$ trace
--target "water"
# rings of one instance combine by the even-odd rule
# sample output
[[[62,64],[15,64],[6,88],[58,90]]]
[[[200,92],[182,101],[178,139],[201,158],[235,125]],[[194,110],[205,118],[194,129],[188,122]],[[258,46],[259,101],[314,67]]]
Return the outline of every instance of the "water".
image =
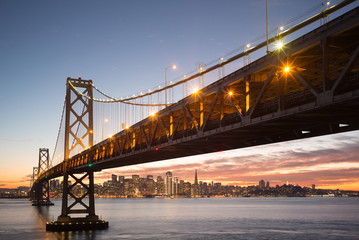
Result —
[[[231,239],[359,239],[359,198],[212,198],[208,199],[202,198],[200,199],[96,199],[96,213],[104,219],[109,221],[109,229],[100,231],[60,233],[45,232],[45,222],[55,220],[60,213],[61,203],[59,199],[53,200],[56,206],[44,207],[33,207],[27,199],[0,199],[0,239],[122,239]]]

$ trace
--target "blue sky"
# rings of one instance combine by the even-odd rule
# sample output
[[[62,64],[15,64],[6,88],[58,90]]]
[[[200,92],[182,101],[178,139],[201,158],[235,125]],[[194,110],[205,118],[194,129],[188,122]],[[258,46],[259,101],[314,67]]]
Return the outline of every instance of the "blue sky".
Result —
[[[169,79],[180,76],[195,69],[195,62],[210,62],[265,33],[265,0],[240,1],[236,0],[212,1],[197,0],[169,1],[83,1],[21,1],[1,0],[0,5],[0,114],[0,153],[0,187],[8,183],[25,184],[18,181],[31,172],[38,159],[38,148],[47,147],[52,151],[55,141],[65,94],[65,81],[67,77],[76,77],[81,75],[83,79],[92,79],[96,85],[113,96],[125,96],[161,84],[164,80],[164,68],[175,63],[179,69],[169,73]],[[269,29],[275,28],[322,2],[318,0],[291,1],[285,0],[269,0]],[[349,136],[358,136],[356,131]]]

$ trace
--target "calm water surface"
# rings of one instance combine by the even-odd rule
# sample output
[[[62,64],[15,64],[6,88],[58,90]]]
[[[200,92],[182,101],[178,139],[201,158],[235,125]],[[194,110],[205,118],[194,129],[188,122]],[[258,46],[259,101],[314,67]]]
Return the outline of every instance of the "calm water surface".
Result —
[[[359,198],[222,198],[224,199],[214,198],[206,199],[96,199],[96,213],[104,219],[109,221],[109,229],[100,231],[60,233],[45,232],[45,223],[56,219],[60,213],[61,203],[59,199],[53,200],[56,206],[44,207],[33,207],[27,199],[0,199],[0,239],[120,239],[257,239],[359,239]]]

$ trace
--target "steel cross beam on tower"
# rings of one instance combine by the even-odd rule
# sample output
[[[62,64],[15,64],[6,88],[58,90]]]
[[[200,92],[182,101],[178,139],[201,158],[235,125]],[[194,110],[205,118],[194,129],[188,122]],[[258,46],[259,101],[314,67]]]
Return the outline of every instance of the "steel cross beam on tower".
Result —
[[[84,149],[93,145],[93,101],[85,98],[74,89],[73,87],[83,89],[82,94],[87,96],[92,100],[93,96],[92,80],[87,80],[67,78],[67,82],[66,98],[65,127],[65,162],[70,156],[72,151],[79,145]],[[74,108],[75,104],[78,104],[82,108],[81,112],[76,112],[77,109]],[[79,132],[82,128],[86,131],[82,136],[78,136]],[[72,116],[75,120],[71,123],[70,121]],[[86,139],[88,139],[87,147],[85,144]],[[73,144],[69,144],[72,139]],[[73,100],[71,97],[75,96]]]
[[[49,168],[49,149],[45,148],[40,148],[39,151],[39,159],[38,170],[38,174],[40,174],[47,171]]]
[[[58,221],[50,222],[46,223],[46,230],[51,231],[91,230],[108,228],[108,221],[99,220],[98,216],[95,213],[94,190],[94,177],[93,170],[89,168],[84,171],[76,172],[76,174],[84,174],[78,178],[70,169],[71,165],[68,164],[70,160],[70,154],[78,144],[84,149],[90,148],[93,144],[93,85],[91,80],[73,79],[68,77],[67,82],[65,113],[65,158],[63,164],[63,190],[61,215],[58,217]],[[80,196],[72,191],[76,186],[81,186],[87,191]],[[78,217],[74,218],[70,216],[72,214],[87,214],[86,217]],[[76,181],[74,184],[69,184],[69,177]],[[75,88],[84,89],[80,94]],[[79,103],[80,109],[73,107]],[[69,197],[74,201],[69,205]],[[86,196],[89,203],[83,202]],[[70,144],[70,140],[73,140],[73,145]],[[89,183],[84,183],[85,178]],[[72,116],[75,120],[71,122]],[[80,128],[85,131],[79,131]],[[87,138],[87,146],[85,142]]]

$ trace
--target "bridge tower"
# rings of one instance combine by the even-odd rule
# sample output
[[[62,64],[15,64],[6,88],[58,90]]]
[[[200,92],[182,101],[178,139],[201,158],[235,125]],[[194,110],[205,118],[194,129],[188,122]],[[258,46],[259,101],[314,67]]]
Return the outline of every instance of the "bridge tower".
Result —
[[[33,187],[38,175],[38,167],[33,167],[33,173],[30,184],[31,189],[29,194],[31,195],[29,196],[31,201],[35,200],[35,191],[34,187]]]
[[[55,205],[50,201],[49,196],[49,181],[46,176],[45,176],[44,180],[36,182],[35,181],[35,177],[45,172],[49,169],[49,149],[45,148],[40,148],[39,151],[39,160],[38,167],[34,167],[33,172],[33,179],[34,187],[33,185],[34,192],[33,201],[32,205],[37,206],[42,206]]]
[[[46,230],[51,231],[89,230],[108,228],[108,221],[101,221],[95,213],[94,190],[94,178],[93,169],[89,166],[86,172],[70,169],[69,161],[76,147],[84,150],[93,146],[93,85],[91,80],[83,80],[79,77],[79,79],[67,78],[65,116],[65,143],[63,169],[63,190],[61,215],[58,217],[58,221],[51,222],[46,224]],[[82,187],[85,191],[79,195],[73,191],[78,186]],[[83,217],[72,217],[73,214],[81,214]],[[71,177],[75,182],[71,184]]]

